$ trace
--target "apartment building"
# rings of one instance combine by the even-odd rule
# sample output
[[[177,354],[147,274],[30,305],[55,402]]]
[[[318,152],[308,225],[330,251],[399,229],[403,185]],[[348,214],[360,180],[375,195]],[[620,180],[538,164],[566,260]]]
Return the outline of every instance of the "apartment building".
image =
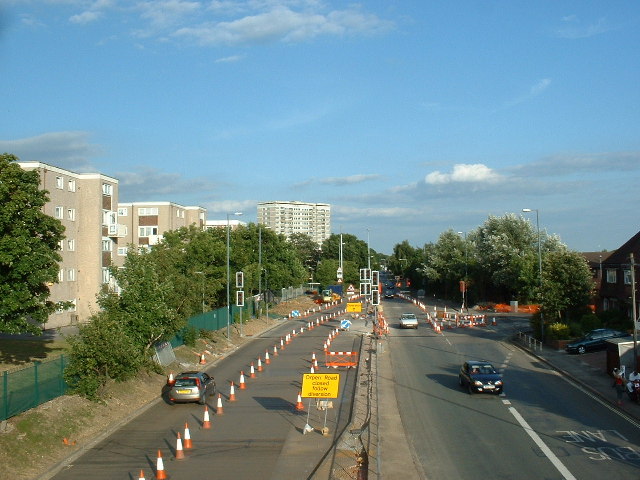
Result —
[[[40,162],[17,162],[25,170],[31,171],[36,170],[40,176],[40,188],[49,191],[49,201],[44,207],[44,213],[60,220],[65,228],[65,239],[60,242],[61,266],[57,283],[50,285],[51,301],[70,301],[76,305],[74,309],[53,313],[44,328],[55,328],[79,323],[87,320],[91,314],[97,311],[97,294],[104,283],[109,283],[111,279],[107,268],[111,265],[113,249],[116,243],[118,229],[117,222],[118,180],[98,173],[80,174]]]
[[[184,206],[170,202],[135,202],[131,203],[119,203],[117,209],[118,226],[119,230],[114,265],[122,266],[130,245],[151,247],[160,241],[164,232],[174,230],[194,224],[201,229],[205,229],[206,217],[206,209],[196,206]]]
[[[257,208],[257,222],[273,230],[277,233],[283,234],[288,238],[295,233],[302,233],[308,235],[319,245],[331,235],[330,214],[330,205],[325,203],[308,203],[296,201],[274,201],[270,202],[259,202]]]

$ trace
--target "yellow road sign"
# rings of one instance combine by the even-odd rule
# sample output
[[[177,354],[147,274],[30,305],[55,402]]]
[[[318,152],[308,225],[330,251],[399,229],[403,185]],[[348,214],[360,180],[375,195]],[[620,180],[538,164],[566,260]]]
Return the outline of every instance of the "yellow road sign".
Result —
[[[351,303],[347,303],[347,307],[346,311],[349,312],[361,312],[362,310],[362,304],[359,302],[349,302]]]
[[[339,389],[340,374],[336,373],[332,374],[320,373],[308,373],[303,375],[301,398],[337,398]]]

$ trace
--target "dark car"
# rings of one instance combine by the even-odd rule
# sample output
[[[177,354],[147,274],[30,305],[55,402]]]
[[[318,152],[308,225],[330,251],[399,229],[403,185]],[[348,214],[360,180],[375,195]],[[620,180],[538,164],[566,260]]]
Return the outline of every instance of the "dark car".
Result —
[[[582,354],[588,351],[602,350],[606,348],[606,340],[614,338],[629,337],[628,333],[616,330],[603,328],[592,330],[583,337],[566,345],[565,350],[569,353],[575,353]]]
[[[387,289],[385,292],[384,297],[387,298],[394,298],[395,294],[394,290],[392,289]]]
[[[459,383],[461,387],[466,388],[470,394],[475,393],[489,392],[497,395],[501,393],[504,385],[502,375],[498,373],[490,362],[483,360],[471,360],[466,362],[460,367],[459,378]]]
[[[207,395],[214,395],[216,391],[215,379],[204,372],[190,371],[181,373],[176,376],[175,381],[168,394],[170,403],[185,402],[197,402],[202,405],[206,403],[206,399]]]

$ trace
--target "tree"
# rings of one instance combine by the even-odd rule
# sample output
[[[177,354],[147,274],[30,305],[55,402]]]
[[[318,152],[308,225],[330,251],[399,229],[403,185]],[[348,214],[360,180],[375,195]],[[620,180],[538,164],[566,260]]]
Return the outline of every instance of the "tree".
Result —
[[[581,316],[588,312],[587,308],[594,286],[592,276],[587,262],[581,254],[567,249],[550,252],[545,256],[543,264],[542,307],[546,320],[552,321],[556,320],[567,324],[570,320],[579,320]]]
[[[302,233],[294,233],[289,237],[288,241],[296,252],[300,260],[308,271],[314,272],[321,257],[321,251],[318,245],[309,235]]]
[[[7,153],[0,155],[0,241],[0,333],[41,333],[41,326],[56,309],[68,307],[68,302],[55,303],[49,300],[50,294],[49,286],[57,281],[61,258],[58,252],[59,244],[64,237],[64,228],[60,221],[44,213],[43,208],[48,200],[48,192],[39,189],[39,175],[37,171],[26,172],[17,164],[18,158]]]

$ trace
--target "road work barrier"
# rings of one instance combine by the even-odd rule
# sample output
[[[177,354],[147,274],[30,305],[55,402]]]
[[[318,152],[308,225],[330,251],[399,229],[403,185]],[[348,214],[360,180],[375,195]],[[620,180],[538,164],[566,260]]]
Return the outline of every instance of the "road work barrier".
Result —
[[[341,367],[353,367],[357,366],[358,358],[358,352],[338,352],[326,351],[325,354],[325,366],[334,368]]]

